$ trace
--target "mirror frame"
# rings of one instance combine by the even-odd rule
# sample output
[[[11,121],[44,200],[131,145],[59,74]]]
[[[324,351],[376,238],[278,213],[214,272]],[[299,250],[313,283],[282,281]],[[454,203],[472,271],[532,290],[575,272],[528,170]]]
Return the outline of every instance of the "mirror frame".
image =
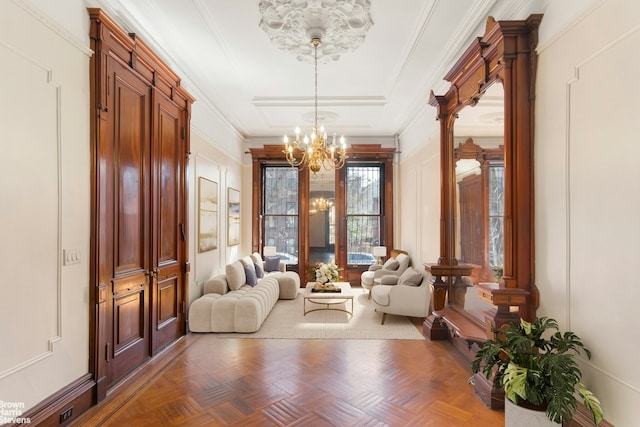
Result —
[[[425,264],[425,268],[435,276],[436,281],[433,286],[432,307],[433,313],[424,323],[425,334],[433,339],[443,339],[442,335],[434,331],[443,328],[448,336],[447,324],[454,333],[461,330],[439,315],[437,311],[444,308],[447,295],[451,303],[464,285],[460,278],[471,273],[470,265],[459,264],[455,254],[456,230],[456,187],[454,145],[454,125],[457,115],[463,108],[476,105],[483,93],[493,84],[504,84],[504,162],[505,166],[504,269],[498,288],[477,285],[480,297],[497,307],[487,313],[484,329],[487,337],[492,336],[491,327],[498,327],[520,317],[532,322],[539,304],[539,294],[534,282],[534,206],[533,145],[537,31],[543,15],[535,13],[525,20],[513,21],[498,21],[488,17],[484,35],[475,39],[444,78],[452,84],[444,95],[430,94],[429,104],[437,108],[437,118],[440,122],[441,180],[440,255],[437,264]],[[518,306],[519,312],[511,312],[510,306]]]

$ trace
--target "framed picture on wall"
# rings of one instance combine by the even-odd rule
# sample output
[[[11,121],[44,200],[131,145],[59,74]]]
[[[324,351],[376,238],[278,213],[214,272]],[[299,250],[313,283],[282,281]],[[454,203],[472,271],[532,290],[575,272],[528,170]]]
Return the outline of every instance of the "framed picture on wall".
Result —
[[[199,218],[198,227],[198,253],[207,252],[216,249],[218,244],[218,183],[199,176],[198,183],[198,214]]]
[[[229,187],[228,190],[228,226],[227,233],[228,245],[231,246],[240,244],[240,191]]]

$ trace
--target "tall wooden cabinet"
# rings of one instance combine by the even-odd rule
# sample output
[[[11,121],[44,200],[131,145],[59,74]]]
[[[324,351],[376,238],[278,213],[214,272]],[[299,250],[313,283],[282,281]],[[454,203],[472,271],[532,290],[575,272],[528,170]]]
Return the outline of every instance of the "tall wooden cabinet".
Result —
[[[134,35],[125,33],[99,9],[88,9],[91,20],[90,38],[94,55],[91,61],[92,213],[91,272],[91,354],[90,367],[97,383],[97,400],[104,398],[108,389],[145,360],[185,333],[185,315],[187,276],[189,269],[187,231],[188,206],[186,181],[189,150],[189,127],[190,109],[193,99],[180,85],[180,80],[149,48]]]

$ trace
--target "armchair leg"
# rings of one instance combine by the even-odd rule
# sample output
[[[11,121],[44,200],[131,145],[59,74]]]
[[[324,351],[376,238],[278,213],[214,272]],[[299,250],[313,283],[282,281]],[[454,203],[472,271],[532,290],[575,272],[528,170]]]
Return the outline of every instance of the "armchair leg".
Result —
[[[387,313],[383,313],[382,316],[381,326],[382,324],[383,326],[386,319]]]
[[[369,301],[371,298],[371,290],[369,290],[368,297]]]

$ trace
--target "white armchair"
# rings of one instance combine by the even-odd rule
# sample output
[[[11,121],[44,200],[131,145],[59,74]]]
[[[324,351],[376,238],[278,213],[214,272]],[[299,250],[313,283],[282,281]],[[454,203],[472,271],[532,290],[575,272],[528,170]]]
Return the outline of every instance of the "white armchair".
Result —
[[[400,315],[414,317],[425,317],[429,314],[430,296],[430,286],[434,279],[427,272],[421,273],[409,266],[400,277],[394,275],[382,276],[379,280],[380,284],[372,288],[370,293],[373,304],[377,311],[382,313],[382,319],[381,324],[384,325],[387,314]]]
[[[407,252],[399,250],[393,250],[389,259],[382,266],[377,264],[371,265],[368,270],[363,272],[361,275],[361,285],[364,289],[371,290],[375,284],[374,280],[385,275],[390,275],[398,277],[406,270],[410,263],[410,258]],[[370,293],[368,298],[371,298]]]

